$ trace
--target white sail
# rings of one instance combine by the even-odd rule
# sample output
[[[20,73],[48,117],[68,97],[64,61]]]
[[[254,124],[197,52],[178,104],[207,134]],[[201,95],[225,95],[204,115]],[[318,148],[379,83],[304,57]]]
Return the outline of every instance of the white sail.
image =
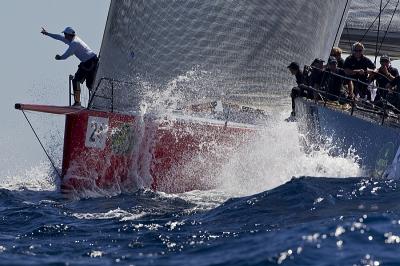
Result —
[[[288,89],[293,83],[293,78],[288,74],[287,66],[292,60],[304,64],[309,64],[314,57],[327,57],[333,44],[338,41],[340,34],[340,26],[344,24],[350,0],[254,0],[250,1],[228,0],[201,1],[197,0],[131,0],[112,0],[101,49],[97,82],[103,77],[132,82],[132,84],[114,84],[113,92],[108,82],[102,82],[96,95],[113,97],[113,108],[120,111],[128,111],[137,110],[149,91],[162,91],[173,88],[179,96],[181,101],[194,101],[208,97],[232,97],[236,95],[266,95]],[[110,100],[95,96],[92,107],[99,109],[110,109]]]

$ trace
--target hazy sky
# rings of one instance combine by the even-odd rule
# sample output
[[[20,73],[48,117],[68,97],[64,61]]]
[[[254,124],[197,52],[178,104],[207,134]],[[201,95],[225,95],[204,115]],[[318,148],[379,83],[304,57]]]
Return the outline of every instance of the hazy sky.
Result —
[[[33,0],[2,0],[0,10],[1,39],[0,46],[1,89],[0,106],[0,176],[17,174],[34,166],[45,160],[44,154],[20,111],[14,110],[14,104],[18,102],[27,103],[39,103],[61,105],[68,105],[68,74],[74,74],[77,69],[79,62],[74,56],[64,61],[57,61],[53,59],[56,54],[61,54],[67,49],[66,45],[40,34],[42,25],[51,33],[60,33],[67,26],[72,26],[78,34],[95,52],[99,52],[110,0]],[[64,116],[34,114],[30,112],[29,116],[48,146],[61,142],[63,130]],[[62,147],[49,147],[55,152]]]

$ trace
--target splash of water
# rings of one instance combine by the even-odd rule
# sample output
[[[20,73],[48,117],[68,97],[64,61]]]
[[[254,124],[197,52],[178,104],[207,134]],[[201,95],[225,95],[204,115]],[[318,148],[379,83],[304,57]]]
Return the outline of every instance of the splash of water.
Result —
[[[210,101],[210,99],[224,99],[228,90],[233,88],[225,88],[223,81],[226,74],[220,73],[212,73],[201,69],[199,65],[190,70],[168,81],[165,85],[155,84],[137,77],[137,81],[142,92],[143,92],[141,104],[145,104],[148,110],[147,113],[150,113],[163,116],[171,114],[173,110],[179,110],[189,105],[206,101]]]
[[[359,158],[352,152],[336,157],[331,156],[329,152],[332,147],[327,146],[318,150],[314,150],[307,154],[303,150],[299,142],[299,134],[296,123],[283,122],[289,111],[285,110],[275,116],[275,119],[269,121],[268,126],[264,129],[256,140],[233,155],[225,166],[219,179],[219,189],[231,193],[232,196],[239,195],[248,195],[271,189],[288,181],[293,177],[306,176],[339,177],[362,176],[362,170],[357,162]]]
[[[286,182],[293,177],[302,176],[321,176],[338,177],[359,176],[363,174],[357,162],[358,158],[353,151],[338,157],[330,156],[330,150],[335,147],[327,146],[318,150],[314,150],[306,154],[299,143],[299,134],[296,123],[283,122],[289,112],[286,103],[278,104],[282,110],[279,114],[275,114],[271,120],[267,122],[268,126],[259,134],[258,138],[238,151],[232,153],[228,161],[223,167],[218,177],[211,177],[218,180],[210,180],[205,171],[203,180],[209,180],[212,188],[217,183],[217,189],[222,193],[227,193],[232,196],[252,194],[270,189]],[[146,89],[147,93],[144,98],[144,104],[146,105],[148,114],[159,115],[158,122],[173,121],[174,117],[171,110],[176,109],[183,102],[187,100],[184,90],[199,92],[203,89],[208,91],[213,79],[208,79],[209,73],[203,71],[193,70],[175,78],[169,82],[166,88],[160,89]],[[199,163],[195,157],[185,162],[185,168],[193,172]],[[277,110],[269,105],[268,109],[273,115]],[[154,87],[151,83],[142,84],[143,86]],[[206,79],[207,83],[201,82]],[[220,97],[225,97],[221,93]]]
[[[257,139],[237,151],[229,152],[228,162],[220,169],[218,177],[212,176],[212,181],[205,171],[203,180],[209,180],[213,188],[216,184],[219,192],[233,196],[252,194],[270,189],[286,182],[294,176],[323,176],[336,177],[359,176],[362,172],[353,153],[338,157],[329,156],[329,148],[313,151],[308,154],[304,153],[299,143],[299,135],[296,124],[283,122],[289,110],[284,110],[267,122],[268,126],[259,134]],[[185,89],[199,92],[203,89],[207,91],[213,83],[207,72],[193,70],[175,78],[168,83],[167,87],[161,90],[148,89],[149,94],[144,97],[140,118],[134,130],[140,139],[137,145],[133,150],[135,156],[130,174],[137,185],[136,188],[149,187],[150,181],[151,153],[145,158],[138,155],[140,150],[151,150],[151,143],[142,142],[145,138],[144,133],[144,117],[148,115],[159,115],[156,122],[163,122],[173,119],[172,110],[176,109],[186,98],[184,91]],[[195,158],[184,163],[186,168],[191,172],[205,158]],[[119,183],[111,194],[97,191],[98,195],[85,195],[84,197],[111,195],[116,195],[123,191]],[[275,109],[271,109],[271,113],[277,112]],[[90,173],[83,178],[90,178]],[[145,86],[153,86],[149,84],[141,84]]]
[[[11,190],[24,190],[26,189],[36,191],[51,191],[56,190],[55,173],[52,173],[53,169],[51,165],[43,162],[38,165],[31,168],[32,169],[27,169],[22,172],[18,174],[13,175],[9,175],[2,177],[2,181],[0,185],[0,188]]]

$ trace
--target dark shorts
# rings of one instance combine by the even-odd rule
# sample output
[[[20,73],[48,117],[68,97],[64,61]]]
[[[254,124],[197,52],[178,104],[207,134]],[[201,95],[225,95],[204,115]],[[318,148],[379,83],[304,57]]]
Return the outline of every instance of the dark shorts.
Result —
[[[79,64],[77,72],[75,73],[73,85],[74,85],[74,90],[76,90],[77,89],[76,82],[83,83],[86,79],[86,86],[90,89],[92,89],[95,76],[96,73],[99,60],[97,56],[95,56],[90,59],[86,61]]]
[[[301,97],[305,97],[309,99],[313,99],[314,97],[314,92],[311,87],[301,84],[297,87],[294,87],[291,92],[291,96],[292,98]]]

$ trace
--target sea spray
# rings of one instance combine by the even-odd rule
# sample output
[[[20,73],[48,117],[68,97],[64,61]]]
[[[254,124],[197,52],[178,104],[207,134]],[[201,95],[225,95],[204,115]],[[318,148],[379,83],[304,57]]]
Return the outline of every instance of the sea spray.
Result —
[[[56,175],[52,170],[53,169],[49,162],[43,162],[29,169],[22,169],[17,173],[10,175],[2,176],[0,186],[1,189],[14,190],[22,190],[26,189],[34,191],[52,191],[57,189],[55,181]]]
[[[306,176],[321,176],[340,177],[359,176],[363,173],[357,162],[358,157],[351,153],[336,157],[331,156],[329,152],[330,147],[327,145],[316,150],[305,153],[299,141],[299,135],[296,123],[289,123],[284,121],[285,116],[290,112],[287,110],[283,110],[270,120],[264,130],[260,132],[258,139],[241,148],[237,153],[233,155],[225,166],[219,179],[219,189],[230,192],[234,195],[247,195],[271,189],[288,181],[293,177]]]

